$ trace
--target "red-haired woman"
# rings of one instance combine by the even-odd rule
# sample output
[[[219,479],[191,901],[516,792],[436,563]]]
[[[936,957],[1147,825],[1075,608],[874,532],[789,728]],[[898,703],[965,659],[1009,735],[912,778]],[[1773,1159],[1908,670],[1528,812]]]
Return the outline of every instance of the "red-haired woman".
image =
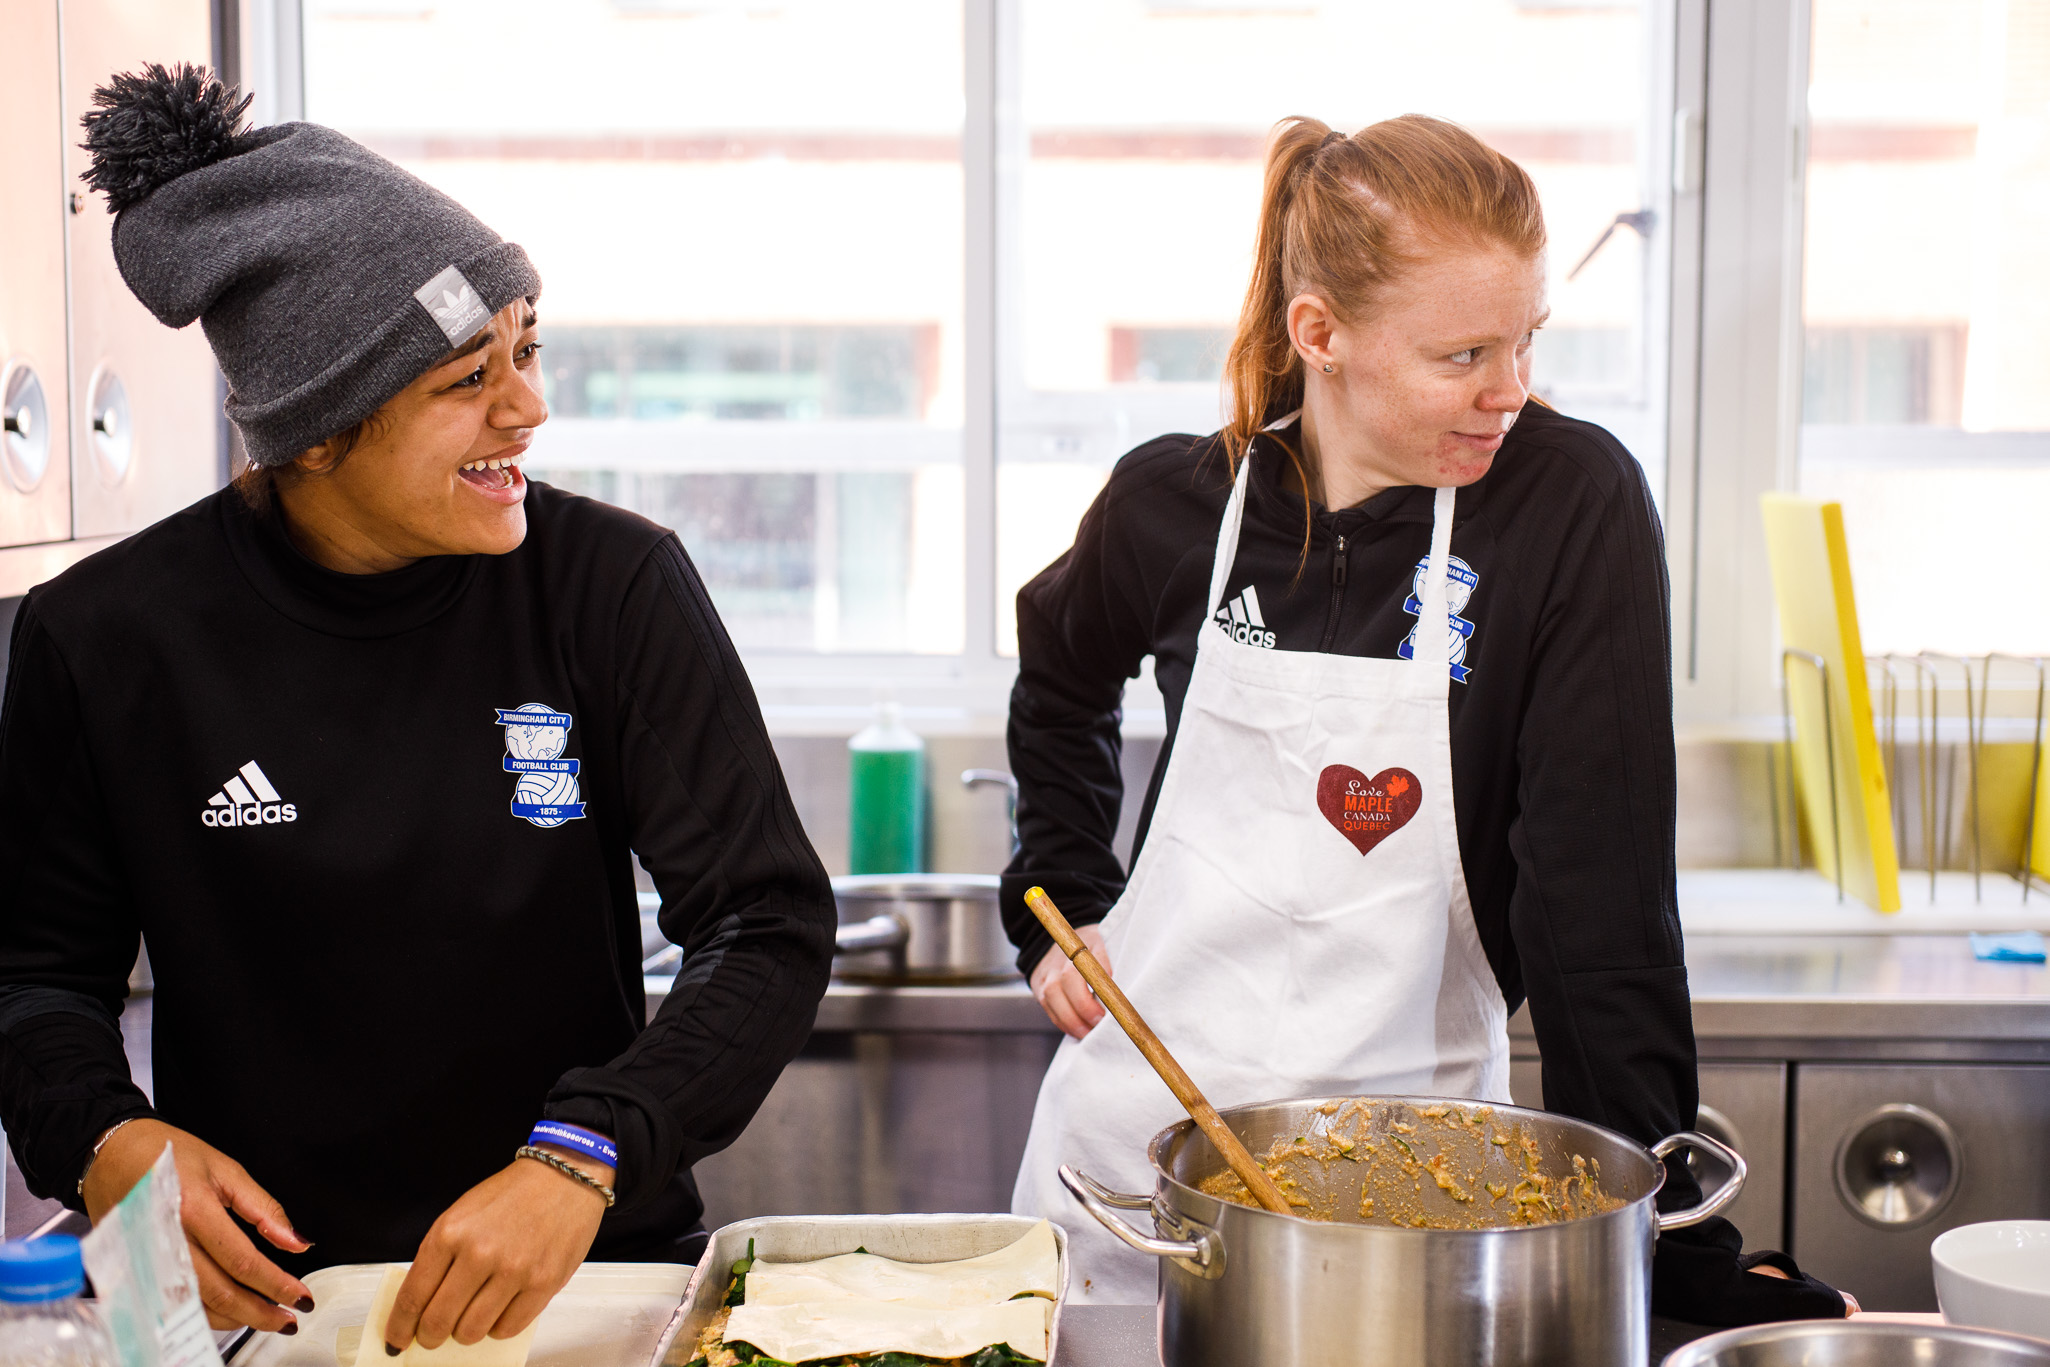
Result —
[[[1547,318],[1542,208],[1524,171],[1453,124],[1407,115],[1345,137],[1308,118],[1284,121],[1270,147],[1252,279],[1228,362],[1231,422],[1214,436],[1163,436],[1121,460],[1066,553],[1019,594],[1020,670],[1009,721],[1023,847],[1005,879],[1006,918],[1037,998],[1068,1034],[1040,1094],[1014,1205],[1062,1220],[1074,1238],[1085,1300],[1151,1302],[1156,1263],[1107,1237],[1054,1180],[1062,1162],[1135,1190],[1150,1189],[1143,1144],[1181,1111],[1141,1059],[1022,906],[1024,888],[1044,884],[1217,1105],[1336,1093],[1426,1094],[1508,1101],[1507,1014],[1527,998],[1543,1056],[1547,1106],[1648,1142],[1693,1125],[1698,1083],[1674,877],[1675,790],[1667,578],[1657,517],[1640,467],[1609,433],[1531,401],[1532,336]],[[1721,1219],[1661,1237],[1653,1275],[1658,1312],[1707,1324],[1844,1315],[1848,1301],[1777,1254],[1741,1256],[1738,1231]],[[1152,655],[1170,732],[1140,814],[1140,849],[1128,880],[1111,847],[1121,800],[1119,714],[1122,687]],[[1696,1183],[1675,1163],[1660,1204],[1691,1204]]]

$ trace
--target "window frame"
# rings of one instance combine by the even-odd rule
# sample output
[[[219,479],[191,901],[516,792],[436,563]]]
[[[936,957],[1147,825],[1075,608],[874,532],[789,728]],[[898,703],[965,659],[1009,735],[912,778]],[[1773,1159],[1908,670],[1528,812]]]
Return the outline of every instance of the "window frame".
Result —
[[[1654,185],[1671,180],[1670,231],[1654,236],[1669,285],[1661,357],[1668,379],[1664,506],[1672,601],[1676,722],[1687,735],[1760,734],[1777,724],[1775,633],[1758,495],[1795,486],[1802,378],[1801,269],[1810,11],[1808,0],[1713,0],[1648,0],[1650,100],[1667,133],[1647,139]],[[996,465],[999,404],[1020,400],[1003,380],[1001,256],[1006,187],[1014,193],[1026,148],[1003,141],[1018,130],[1019,0],[963,0],[965,112],[961,147],[964,182],[964,650],[958,655],[751,653],[744,660],[772,731],[780,735],[846,735],[868,722],[877,698],[894,695],[916,727],[933,735],[1001,734],[1017,661],[997,653]],[[221,64],[227,75],[257,91],[257,123],[303,117],[303,0],[215,0],[223,14]],[[1127,692],[1127,731],[1156,734],[1164,719],[1149,673]],[[1653,316],[1646,335],[1662,336]]]
[[[1675,15],[1674,95],[1676,230],[1666,535],[1673,596],[1675,721],[1684,736],[1733,738],[1777,734],[1776,631],[1759,498],[1766,491],[1794,488],[1802,385],[1801,271],[1810,13],[1808,0],[1714,0],[1678,0]],[[1691,143],[1698,116],[1701,144]]]

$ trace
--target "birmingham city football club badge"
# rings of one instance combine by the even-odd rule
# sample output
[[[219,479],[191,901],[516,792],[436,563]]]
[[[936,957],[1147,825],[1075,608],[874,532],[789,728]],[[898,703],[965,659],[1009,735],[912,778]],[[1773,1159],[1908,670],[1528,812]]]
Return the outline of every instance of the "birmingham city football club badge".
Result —
[[[502,762],[504,771],[518,775],[510,809],[513,815],[538,827],[553,827],[585,815],[578,785],[579,759],[562,757],[573,718],[537,702],[514,709],[497,709],[497,724],[505,728],[506,756]]]
[[[1467,683],[1472,670],[1463,663],[1468,653],[1476,623],[1462,615],[1478,583],[1478,574],[1460,557],[1448,557],[1447,600],[1449,629],[1450,677],[1455,682]],[[1416,564],[1411,592],[1403,605],[1403,612],[1421,619],[1396,650],[1401,659],[1413,659],[1417,631],[1421,629],[1422,597],[1430,567],[1430,558],[1428,554]]]

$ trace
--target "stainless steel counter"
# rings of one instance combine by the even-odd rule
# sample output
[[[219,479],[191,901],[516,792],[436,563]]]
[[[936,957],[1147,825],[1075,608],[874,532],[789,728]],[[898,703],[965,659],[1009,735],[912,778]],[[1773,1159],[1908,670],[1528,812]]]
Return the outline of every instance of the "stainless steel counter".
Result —
[[[1696,1031],[1703,1057],[1784,1057],[1792,1045],[1803,1058],[1868,1055],[1883,1042],[1887,1057],[2050,1060],[2050,967],[1977,962],[1965,935],[1697,935],[1687,944]],[[997,986],[882,988],[834,982],[821,1006],[814,1031],[824,1033],[1056,1034],[1021,980]],[[1512,1044],[1532,1043],[1526,1012],[1511,1024]],[[651,1013],[668,987],[668,979],[646,979]]]
[[[1881,1048],[1887,1057],[2050,1060],[2050,966],[1978,962],[1966,935],[1696,935],[1688,941],[1687,959],[1698,1042],[1704,1057],[1783,1056],[1786,1046],[1797,1043],[1802,1057],[1862,1056]]]

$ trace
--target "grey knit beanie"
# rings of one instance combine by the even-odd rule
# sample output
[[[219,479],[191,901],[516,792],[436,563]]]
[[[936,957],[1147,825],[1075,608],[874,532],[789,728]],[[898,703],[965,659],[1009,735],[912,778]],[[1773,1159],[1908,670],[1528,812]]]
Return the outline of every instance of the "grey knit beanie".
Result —
[[[242,131],[243,101],[202,69],[151,65],[98,89],[86,120],[90,184],[108,196],[115,256],[127,285],[160,321],[177,328],[199,319],[230,388],[226,407],[256,465],[277,466],[365,419],[513,301],[538,295],[540,280],[521,247],[503,241],[454,200],[332,128],[302,122]]]

